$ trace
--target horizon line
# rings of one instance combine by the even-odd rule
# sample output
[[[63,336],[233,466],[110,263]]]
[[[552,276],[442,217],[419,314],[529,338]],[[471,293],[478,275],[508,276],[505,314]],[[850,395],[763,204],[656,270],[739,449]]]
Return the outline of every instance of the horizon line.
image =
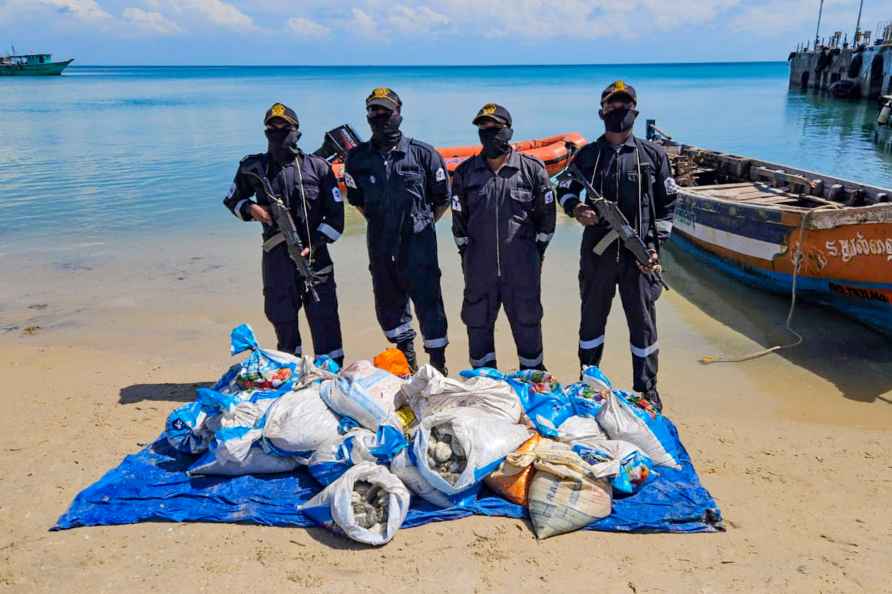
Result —
[[[80,64],[72,63],[71,67],[94,67],[111,68],[120,67],[191,68],[197,67],[212,68],[238,67],[243,68],[402,68],[482,68],[505,67],[509,68],[528,67],[616,67],[639,66],[687,66],[710,65],[767,64],[786,64],[788,60],[734,60],[732,61],[691,61],[669,62],[625,62],[603,63],[554,63],[550,64],[536,63],[519,63],[471,64],[278,64],[274,65],[264,64],[147,64],[140,63],[124,64]]]

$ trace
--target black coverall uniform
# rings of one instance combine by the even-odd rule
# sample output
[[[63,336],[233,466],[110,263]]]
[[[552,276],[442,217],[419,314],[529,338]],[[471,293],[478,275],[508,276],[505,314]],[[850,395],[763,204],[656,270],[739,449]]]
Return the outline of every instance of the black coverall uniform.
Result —
[[[295,161],[280,165],[266,153],[246,156],[241,162],[230,191],[223,202],[235,216],[246,221],[252,220],[249,211],[253,195],[258,205],[267,206],[270,202],[259,181],[248,172],[268,178],[273,190],[289,207],[302,243],[312,249],[312,268],[326,279],[316,287],[320,302],[314,302],[288,253],[284,238],[275,224],[263,226],[263,245],[262,268],[265,314],[276,330],[279,350],[302,355],[302,346],[298,323],[298,311],[304,306],[311,331],[315,356],[328,355],[340,364],[344,357],[333,266],[327,245],[339,239],[344,227],[344,204],[331,168],[324,159],[301,151]]]
[[[600,220],[596,225],[585,228],[581,245],[580,268],[581,314],[579,356],[581,365],[599,365],[603,352],[606,322],[617,284],[629,327],[633,367],[634,389],[640,393],[656,388],[659,348],[656,325],[655,304],[662,287],[649,276],[641,273],[632,254],[617,239],[610,243],[609,226]],[[620,209],[650,249],[659,250],[660,244],[671,232],[676,186],[671,174],[668,159],[662,148],[652,143],[631,136],[621,145],[614,147],[603,137],[581,149],[574,159],[575,164],[605,198],[618,203]],[[565,179],[558,186],[558,201],[570,217],[580,202],[581,183]]]
[[[378,321],[387,339],[398,346],[411,343],[415,337],[409,300],[414,303],[426,351],[441,354],[447,345],[447,322],[441,290],[435,227],[435,211],[449,204],[447,169],[441,156],[432,146],[403,135],[397,145],[384,154],[369,141],[360,144],[349,152],[345,166],[345,181],[349,203],[363,210],[367,221],[367,245]]]
[[[453,177],[452,198],[452,231],[462,259],[465,283],[462,317],[468,329],[470,362],[473,367],[497,367],[494,340],[494,327],[500,307],[504,303],[522,370],[543,368],[541,284],[541,266],[545,251],[555,229],[555,206],[554,195],[544,163],[536,159],[513,150],[497,173],[493,172],[480,154],[460,164]]]

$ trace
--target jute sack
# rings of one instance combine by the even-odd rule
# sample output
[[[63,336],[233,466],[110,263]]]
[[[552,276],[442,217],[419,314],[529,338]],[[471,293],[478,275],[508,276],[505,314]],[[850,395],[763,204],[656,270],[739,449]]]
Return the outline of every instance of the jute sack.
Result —
[[[607,465],[589,465],[577,453],[561,448],[540,448],[526,454],[511,454],[507,461],[516,466],[525,466],[523,457],[532,456],[535,470],[528,492],[530,518],[538,539],[543,539],[582,528],[596,520],[610,515],[612,507],[612,488],[607,475],[610,471]]]

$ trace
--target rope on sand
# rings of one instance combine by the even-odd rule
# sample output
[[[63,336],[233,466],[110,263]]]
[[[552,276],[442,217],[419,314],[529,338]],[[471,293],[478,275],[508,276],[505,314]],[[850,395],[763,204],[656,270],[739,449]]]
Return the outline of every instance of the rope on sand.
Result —
[[[756,359],[774,352],[799,346],[804,342],[804,338],[792,328],[792,321],[797,301],[797,293],[798,279],[802,258],[802,246],[804,242],[807,221],[814,212],[821,210],[842,208],[840,204],[825,204],[809,211],[803,216],[800,226],[800,234],[794,257],[794,266],[791,291],[791,300],[785,324],[785,329],[796,338],[789,344],[778,345],[738,357],[723,357],[706,355],[699,360],[702,364],[725,363],[738,363]]]

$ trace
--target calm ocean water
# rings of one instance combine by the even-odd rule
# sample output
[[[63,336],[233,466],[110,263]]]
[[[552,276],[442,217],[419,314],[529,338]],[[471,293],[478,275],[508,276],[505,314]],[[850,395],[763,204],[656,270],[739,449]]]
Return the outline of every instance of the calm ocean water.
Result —
[[[72,67],[60,78],[8,78],[0,82],[0,253],[14,246],[80,244],[132,234],[238,229],[221,204],[241,156],[264,150],[261,116],[273,101],[282,101],[296,109],[302,121],[302,148],[315,151],[325,130],[347,121],[367,135],[363,99],[373,86],[393,86],[404,99],[404,131],[435,145],[470,144],[477,138],[470,121],[478,107],[489,100],[507,105],[514,117],[517,139],[577,130],[594,139],[600,132],[596,103],[602,87],[620,77],[637,86],[640,98],[640,134],[645,118],[656,118],[658,125],[686,143],[763,158],[887,187],[892,186],[892,155],[880,152],[872,143],[874,104],[838,102],[787,88],[787,63],[597,66],[423,67]]]

